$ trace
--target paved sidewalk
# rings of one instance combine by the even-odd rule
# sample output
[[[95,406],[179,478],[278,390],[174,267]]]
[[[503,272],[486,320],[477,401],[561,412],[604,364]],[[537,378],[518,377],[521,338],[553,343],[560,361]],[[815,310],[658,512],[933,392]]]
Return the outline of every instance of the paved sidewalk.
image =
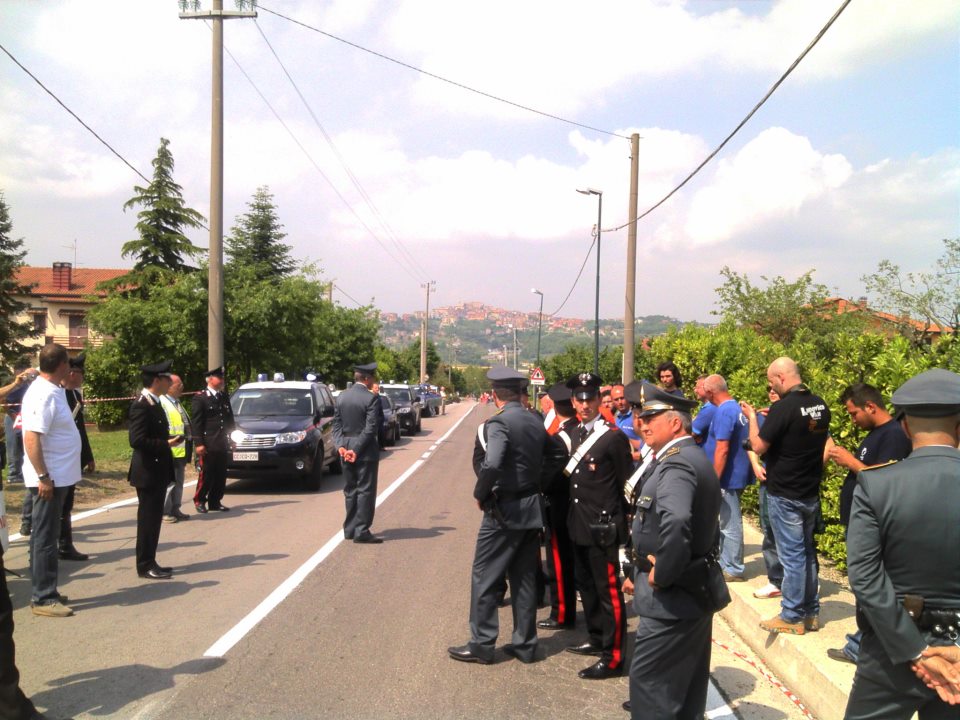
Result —
[[[835,720],[843,717],[855,670],[855,665],[830,659],[825,652],[830,647],[841,648],[845,643],[845,634],[855,631],[854,600],[851,592],[837,583],[820,578],[821,631],[800,636],[769,633],[758,626],[761,621],[778,614],[780,606],[779,599],[757,599],[751,593],[768,583],[760,551],[761,535],[748,519],[744,520],[746,582],[727,584],[733,601],[721,614],[736,632],[764,662],[783,684],[798,697],[817,720]]]

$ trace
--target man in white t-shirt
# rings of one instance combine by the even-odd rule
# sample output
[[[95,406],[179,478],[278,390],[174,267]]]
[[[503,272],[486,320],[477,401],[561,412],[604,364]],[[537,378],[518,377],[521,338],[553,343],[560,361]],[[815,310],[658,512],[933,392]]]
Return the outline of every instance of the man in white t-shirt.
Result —
[[[22,415],[25,458],[23,469],[25,485],[33,497],[32,532],[30,539],[30,556],[32,591],[31,604],[34,615],[65,618],[74,612],[64,604],[58,590],[58,553],[61,512],[68,490],[81,479],[81,439],[61,385],[70,370],[68,351],[58,344],[49,344],[42,349],[39,356],[39,377],[33,382],[23,398]]]

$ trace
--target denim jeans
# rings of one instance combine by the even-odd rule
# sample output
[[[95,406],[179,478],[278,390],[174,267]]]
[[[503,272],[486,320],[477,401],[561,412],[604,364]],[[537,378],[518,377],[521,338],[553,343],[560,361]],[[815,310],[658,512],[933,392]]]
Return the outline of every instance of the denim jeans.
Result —
[[[779,589],[783,581],[783,568],[778,555],[776,541],[769,518],[768,507],[768,496],[766,490],[765,483],[760,483],[758,488],[760,525],[763,536],[761,548],[768,581]]]
[[[742,576],[744,572],[743,547],[743,530],[740,503],[741,490],[735,490],[721,489],[721,502],[719,520],[721,537],[720,542],[720,556],[719,560],[722,571],[735,576]]]
[[[36,604],[46,604],[58,600],[58,579],[59,539],[63,504],[70,487],[54,487],[54,497],[50,500],[39,499],[37,488],[28,488],[33,499],[32,532],[30,536],[30,561],[32,584],[31,603]]]
[[[818,566],[814,541],[814,529],[819,507],[819,497],[797,500],[767,494],[767,503],[769,518],[775,535],[778,553],[784,570],[784,576],[781,588],[781,618],[788,623],[802,622],[804,618],[819,615],[818,581],[817,574]]]
[[[8,414],[4,413],[4,426],[7,461],[7,483],[23,483],[22,467],[24,456],[24,451],[22,435],[22,431],[13,429],[14,418],[11,418]]]
[[[174,458],[174,481],[168,485],[166,492],[163,510],[163,514],[167,516],[179,514],[182,500],[185,476],[186,458]]]

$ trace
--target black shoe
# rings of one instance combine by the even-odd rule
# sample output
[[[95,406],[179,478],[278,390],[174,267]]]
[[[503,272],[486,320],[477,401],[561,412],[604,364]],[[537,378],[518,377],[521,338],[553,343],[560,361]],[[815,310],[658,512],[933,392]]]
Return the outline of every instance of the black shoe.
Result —
[[[213,511],[226,512],[230,511],[230,508],[221,504],[213,505],[212,504],[209,506],[209,510]]]
[[[516,648],[512,645],[507,644],[503,648],[504,653],[513,658],[525,664],[531,664],[537,661],[535,656],[527,657],[521,656]]]
[[[138,571],[138,576],[142,578],[153,579],[168,579],[172,577],[172,573],[161,568],[157,567],[155,568],[151,568],[145,571]]]
[[[631,712],[631,702],[628,700],[622,703],[622,708],[627,712]]]
[[[172,567],[168,567],[160,566],[158,564],[154,564],[154,569],[164,573],[172,574],[173,569]]]
[[[587,655],[598,656],[602,655],[602,649],[590,642],[588,642],[574,646],[569,646],[564,649],[568,652],[580,655]]]
[[[828,648],[826,652],[831,659],[852,664],[857,664],[843,649]]]
[[[178,511],[171,515],[178,521],[185,521],[190,519],[190,516],[184,513]]]
[[[574,623],[562,624],[552,618],[537,621],[537,627],[541,629],[555,630],[558,629],[571,629],[574,627]]]
[[[19,533],[23,536],[26,537],[31,535],[32,528],[30,523],[23,522],[20,527]]]
[[[353,543],[370,544],[379,544],[383,542],[383,539],[368,532],[366,532],[353,538]]]
[[[578,672],[578,676],[583,679],[605,679],[614,677],[618,677],[622,675],[622,665],[619,665],[615,668],[611,668],[608,662],[601,660],[592,665]]]
[[[201,514],[206,514],[208,511],[206,503],[200,502],[196,502],[195,507],[196,511]]]
[[[78,551],[73,545],[61,547],[58,554],[60,559],[74,561],[85,561],[89,560],[89,555]]]
[[[464,646],[448,648],[448,652],[451,658],[462,662],[483,664],[486,665],[491,664],[492,660],[475,654],[470,650],[469,645]]]

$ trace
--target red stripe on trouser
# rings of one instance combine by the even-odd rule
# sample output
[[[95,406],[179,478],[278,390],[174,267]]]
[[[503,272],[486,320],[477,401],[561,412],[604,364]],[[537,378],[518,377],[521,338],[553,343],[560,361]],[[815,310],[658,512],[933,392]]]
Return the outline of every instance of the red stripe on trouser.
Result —
[[[608,586],[610,594],[615,623],[615,635],[612,656],[611,668],[619,667],[622,661],[622,627],[623,609],[618,590],[618,574],[614,563],[607,562],[608,580]]]
[[[556,621],[561,624],[566,624],[567,607],[563,576],[563,568],[556,534],[551,531],[551,546],[553,557],[555,578],[557,590],[558,609]]]
[[[204,484],[204,473],[203,469],[204,461],[204,456],[198,456],[197,460],[198,472],[198,476],[194,499],[194,504],[200,502],[201,494]]]

